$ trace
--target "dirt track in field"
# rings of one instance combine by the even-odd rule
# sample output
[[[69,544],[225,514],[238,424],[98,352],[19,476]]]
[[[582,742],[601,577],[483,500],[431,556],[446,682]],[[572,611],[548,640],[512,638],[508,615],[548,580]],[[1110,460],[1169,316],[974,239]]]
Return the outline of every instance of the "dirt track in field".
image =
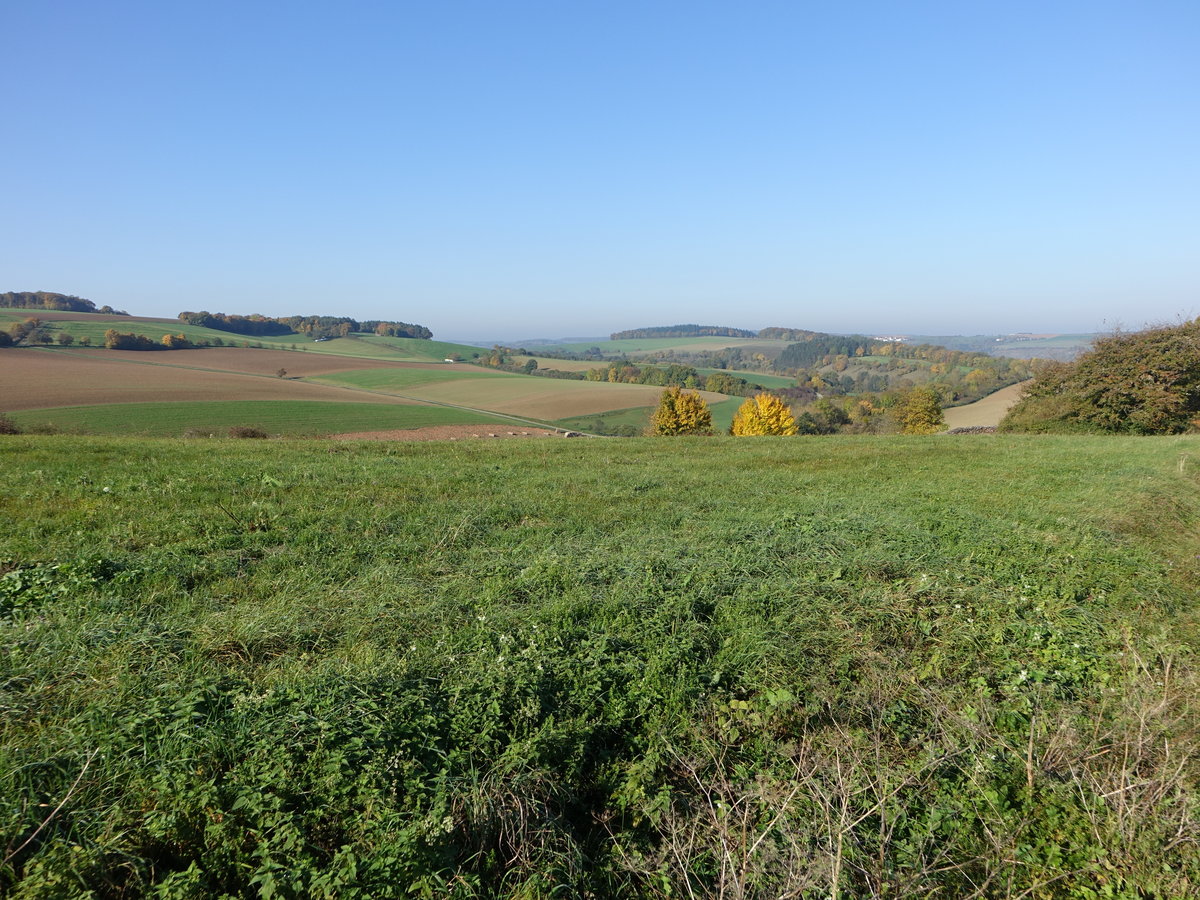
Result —
[[[945,409],[943,414],[947,428],[987,426],[996,426],[1020,397],[1027,383],[1023,382],[999,390],[973,403],[962,406]]]
[[[134,402],[175,401],[305,400],[406,404],[412,401],[326,385],[303,382],[272,376],[282,364],[265,358],[254,360],[253,353],[266,357],[305,356],[285,351],[227,350],[265,370],[261,374],[205,368],[144,359],[148,356],[179,357],[182,364],[195,355],[222,351],[164,351],[156,353],[131,351],[92,351],[90,355],[78,352],[16,348],[0,350],[0,412],[54,407]],[[344,360],[362,369],[362,360]],[[214,366],[223,363],[223,359],[210,358]]]

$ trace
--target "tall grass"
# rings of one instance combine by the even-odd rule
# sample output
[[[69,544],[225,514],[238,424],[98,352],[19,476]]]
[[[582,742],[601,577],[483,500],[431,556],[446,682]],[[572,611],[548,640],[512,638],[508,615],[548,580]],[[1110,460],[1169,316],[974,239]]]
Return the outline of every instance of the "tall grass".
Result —
[[[94,896],[721,896],[1186,897],[1200,884],[1194,652],[1199,498],[1194,439],[989,438],[648,439],[435,445],[146,441],[12,436],[1,441],[0,598],[0,885],[13,897]]]

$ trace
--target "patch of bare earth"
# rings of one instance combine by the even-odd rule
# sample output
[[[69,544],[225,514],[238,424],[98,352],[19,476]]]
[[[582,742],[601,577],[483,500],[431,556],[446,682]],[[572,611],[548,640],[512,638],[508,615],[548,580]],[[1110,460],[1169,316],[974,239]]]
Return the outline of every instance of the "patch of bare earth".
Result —
[[[444,425],[412,429],[358,432],[331,435],[329,439],[340,440],[419,441],[435,441],[512,438],[547,437],[563,436],[567,433],[533,428],[499,428],[495,426],[465,425]]]
[[[1022,382],[1001,389],[973,403],[962,406],[944,409],[944,420],[947,428],[985,427],[998,425],[1008,411],[1020,398],[1028,382]]]
[[[54,350],[11,348],[0,350],[0,407],[4,412],[52,407],[135,402],[175,401],[286,400],[315,400],[399,404],[411,402],[397,397],[386,397],[332,386],[252,374],[184,366],[146,364],[145,357],[183,355],[208,351],[172,351],[150,352],[95,351],[91,356]],[[236,351],[250,353],[266,351]]]

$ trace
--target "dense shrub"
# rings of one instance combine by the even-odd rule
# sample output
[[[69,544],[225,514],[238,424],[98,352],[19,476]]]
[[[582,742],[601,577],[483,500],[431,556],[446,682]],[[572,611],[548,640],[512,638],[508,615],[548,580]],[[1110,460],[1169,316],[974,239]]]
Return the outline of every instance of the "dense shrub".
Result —
[[[1056,363],[1045,366],[1001,424],[1001,430],[1032,432],[1097,432],[1143,434],[1168,434],[1196,430],[1200,413],[1200,318],[1175,326],[1155,328],[1135,333],[1117,333],[1097,341],[1093,349],[1072,363]]]
[[[20,430],[16,423],[6,414],[0,413],[0,435],[6,435],[19,434]]]
[[[228,431],[228,436],[232,438],[247,439],[264,439],[269,437],[268,433],[260,428],[252,426],[231,426]]]

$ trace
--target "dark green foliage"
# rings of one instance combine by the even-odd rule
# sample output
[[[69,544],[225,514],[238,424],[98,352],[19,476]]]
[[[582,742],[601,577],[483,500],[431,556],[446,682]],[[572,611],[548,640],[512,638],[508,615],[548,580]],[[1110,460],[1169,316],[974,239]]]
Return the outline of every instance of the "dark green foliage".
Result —
[[[858,348],[871,348],[875,343],[869,338],[857,335],[844,336],[813,333],[808,339],[790,345],[779,355],[775,367],[780,370],[799,369],[807,368],[821,361],[827,356],[834,355],[853,356]]]
[[[1200,486],[1185,440],[1019,437],[988,439],[659,440],[409,444],[148,441],[18,437],[3,443],[0,534],[0,893],[10,897],[830,897],[1186,897],[1200,881],[1194,609]]]
[[[271,317],[255,314],[245,316],[232,314],[184,311],[178,314],[178,318],[185,323],[248,336],[275,336],[300,333],[315,339],[345,337],[352,333],[370,332],[390,336],[427,339],[432,338],[432,332],[426,327],[407,323],[376,320],[359,321],[348,317],[318,316],[299,316]]]
[[[6,414],[0,412],[0,435],[10,435],[22,433],[20,429],[12,419]]]
[[[1002,430],[1034,432],[1096,432],[1142,434],[1175,434],[1200,428],[1200,319],[1174,326],[1156,328],[1134,333],[1119,333],[1097,340],[1092,350],[1070,363],[1051,364],[1042,369],[1021,400],[1013,407],[1001,425]]]

